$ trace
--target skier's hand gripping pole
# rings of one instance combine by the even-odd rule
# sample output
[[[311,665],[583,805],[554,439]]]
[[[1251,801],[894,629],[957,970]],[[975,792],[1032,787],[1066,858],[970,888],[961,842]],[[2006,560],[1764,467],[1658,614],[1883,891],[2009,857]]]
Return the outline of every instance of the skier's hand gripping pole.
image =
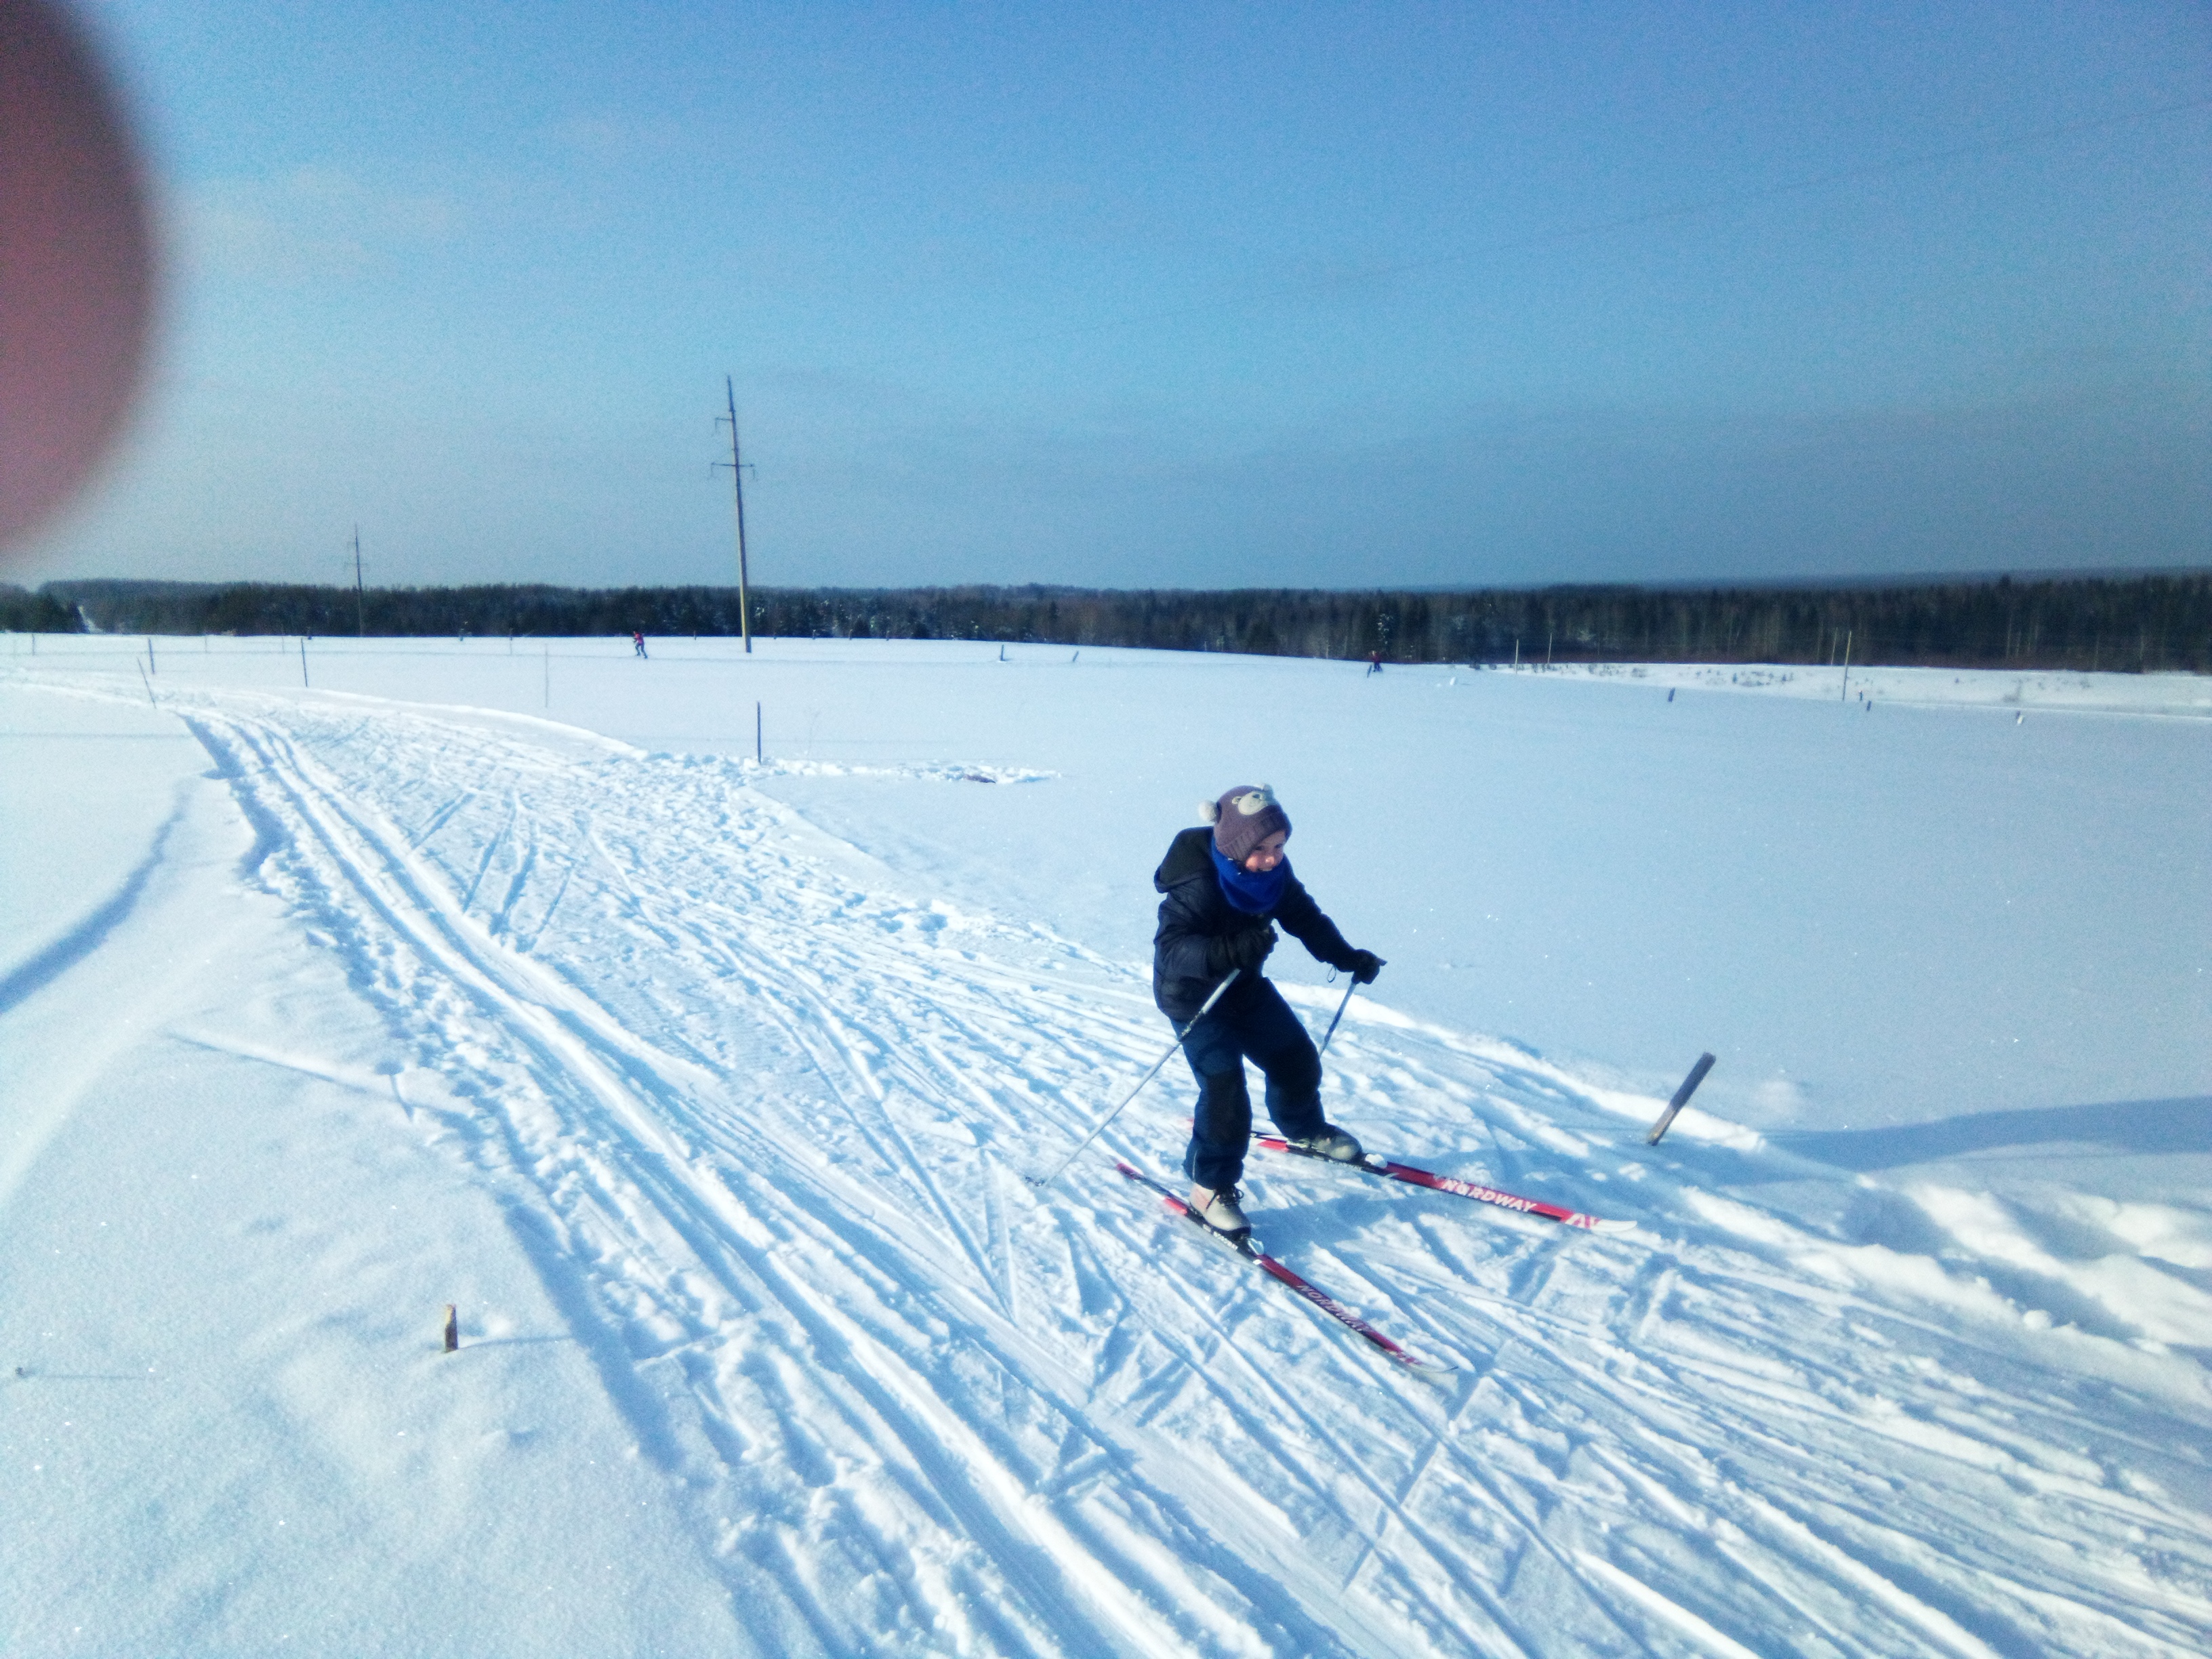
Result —
[[[1027,1176],[1032,1184],[1042,1188],[1051,1187],[1080,1155],[1135,1097],[1182,1045],[1189,1034],[1243,972],[1239,969],[1231,971],[1208,996],[1197,1014],[1176,1033],[1174,1042],[1128,1094],[1095,1127],[1048,1177]]]

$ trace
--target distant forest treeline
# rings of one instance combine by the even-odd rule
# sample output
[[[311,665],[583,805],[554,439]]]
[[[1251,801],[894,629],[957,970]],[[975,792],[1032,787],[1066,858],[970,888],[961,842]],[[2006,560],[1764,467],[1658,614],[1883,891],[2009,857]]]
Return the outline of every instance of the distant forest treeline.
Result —
[[[753,631],[760,636],[962,640],[1142,647],[1418,662],[1671,660],[1792,663],[1852,662],[1950,666],[2212,672],[2212,571],[2125,577],[2005,578],[1863,586],[1657,588],[1610,585],[1457,592],[1094,590],[1042,586],[892,589],[754,589]],[[472,635],[737,635],[736,590],[708,586],[584,590],[536,586],[372,589],[252,584],[57,581],[33,592],[0,586],[0,626],[10,630],[165,634]]]

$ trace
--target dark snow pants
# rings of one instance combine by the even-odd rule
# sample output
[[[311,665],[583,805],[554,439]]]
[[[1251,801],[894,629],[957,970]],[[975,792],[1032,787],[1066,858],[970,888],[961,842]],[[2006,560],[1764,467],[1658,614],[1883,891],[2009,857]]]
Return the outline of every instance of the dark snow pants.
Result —
[[[1265,1102],[1271,1118],[1286,1139],[1321,1133],[1325,1123],[1320,1101],[1321,1063],[1312,1039],[1273,984],[1263,978],[1236,987],[1192,1029],[1182,1048],[1200,1086],[1193,1133],[1184,1160],[1184,1171],[1199,1186],[1216,1190],[1237,1185],[1250,1139],[1252,1115],[1243,1064],[1249,1057],[1265,1076]]]

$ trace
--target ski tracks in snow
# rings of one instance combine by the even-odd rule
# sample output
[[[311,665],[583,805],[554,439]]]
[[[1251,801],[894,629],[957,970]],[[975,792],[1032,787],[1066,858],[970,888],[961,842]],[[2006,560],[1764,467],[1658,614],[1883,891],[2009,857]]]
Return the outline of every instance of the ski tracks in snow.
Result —
[[[2206,1375],[2196,1355],[2115,1332],[2042,1328],[1978,1275],[1686,1184],[1674,1158],[1640,1155],[1597,1093],[1506,1046],[1381,1018],[1348,1023],[1331,1052],[1339,1111],[1381,1151],[1639,1222],[1638,1236],[1613,1238],[1255,1154],[1255,1205],[1269,1247],[1395,1334],[1463,1367],[1444,1390],[1407,1382],[1239,1263],[1181,1236],[1147,1200],[1081,1164],[1042,1206],[1017,1172],[1052,1158],[1156,1055],[1164,1036],[1139,975],[1046,935],[920,897],[750,787],[741,765],[603,752],[579,761],[514,733],[410,709],[233,693],[174,699],[254,820],[257,868],[328,935],[443,1092],[423,1118],[482,1170],[651,1459],[690,1504],[700,1537],[766,1653],[2185,1653],[2212,1646]],[[1109,1139],[1165,1169],[1182,1132],[1174,1080]]]

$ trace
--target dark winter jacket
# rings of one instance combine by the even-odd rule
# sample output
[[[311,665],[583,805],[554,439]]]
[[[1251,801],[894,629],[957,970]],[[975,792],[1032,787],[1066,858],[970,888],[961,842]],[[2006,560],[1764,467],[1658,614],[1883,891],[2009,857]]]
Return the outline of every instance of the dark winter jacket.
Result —
[[[1153,983],[1156,1004],[1178,1024],[1193,1018],[1224,973],[1208,965],[1209,946],[1237,933],[1278,922],[1319,961],[1348,972],[1355,966],[1354,951],[1292,874],[1273,912],[1255,916],[1236,909],[1223,895],[1211,854],[1212,830],[1198,825],[1177,834],[1155,875],[1155,888],[1163,895],[1155,939]],[[1235,998],[1243,988],[1242,982],[1227,994]]]

